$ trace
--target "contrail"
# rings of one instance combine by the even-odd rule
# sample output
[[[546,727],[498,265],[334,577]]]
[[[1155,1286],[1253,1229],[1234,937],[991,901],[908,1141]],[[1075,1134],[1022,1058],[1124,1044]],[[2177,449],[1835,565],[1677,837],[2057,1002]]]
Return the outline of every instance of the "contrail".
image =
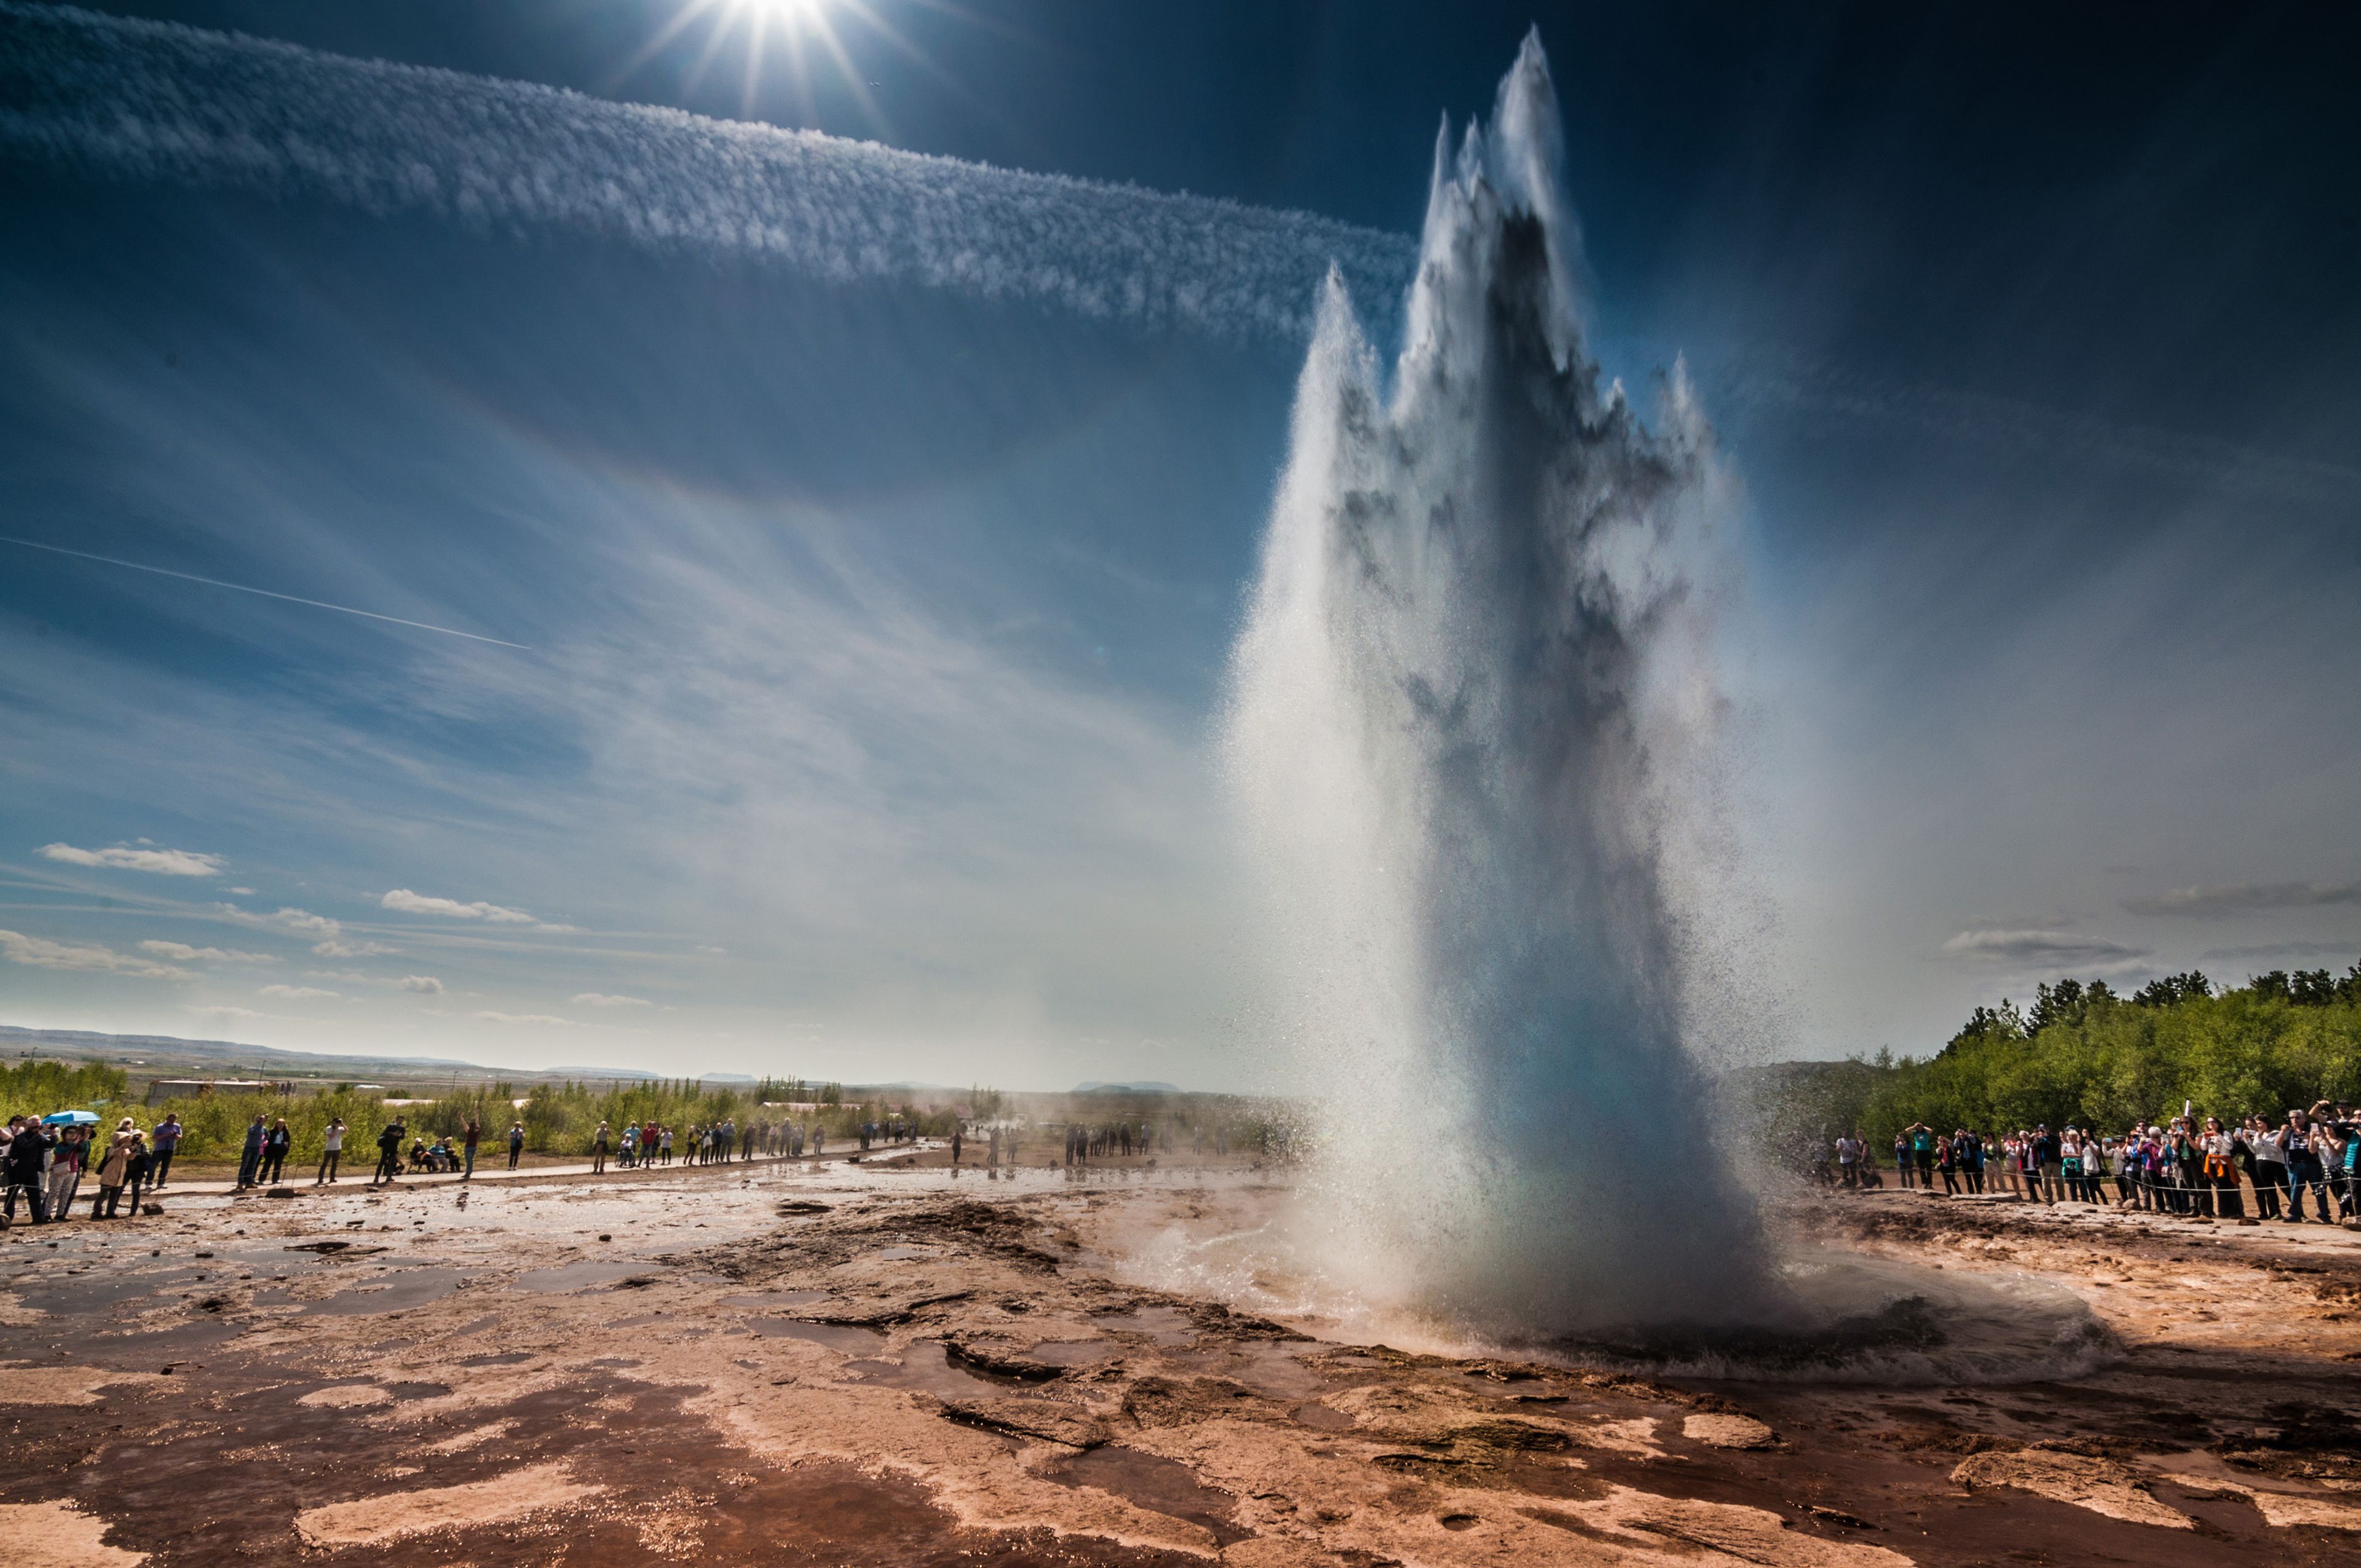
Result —
[[[1093,318],[1243,340],[1308,341],[1321,281],[1333,262],[1364,311],[1384,318],[1395,310],[1417,264],[1413,239],[1301,213],[1004,169],[819,135],[595,99],[574,92],[441,70],[358,60],[235,34],[0,0],[0,154],[119,179],[161,180],[334,200],[376,213],[428,212],[485,229],[568,228],[658,249],[760,257],[823,281],[904,281],[980,298],[1036,303]]]
[[[258,596],[527,652],[533,651],[529,646],[450,628],[413,620],[152,565],[8,536],[0,536],[0,542]]]

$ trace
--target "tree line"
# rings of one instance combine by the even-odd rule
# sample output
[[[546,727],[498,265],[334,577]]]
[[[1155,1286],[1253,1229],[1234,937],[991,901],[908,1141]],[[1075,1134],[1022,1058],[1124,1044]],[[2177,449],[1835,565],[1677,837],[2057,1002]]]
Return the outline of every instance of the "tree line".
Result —
[[[1773,1075],[1776,1129],[1798,1144],[1857,1128],[1880,1148],[1911,1123],[1993,1134],[2037,1126],[2089,1126],[2117,1134],[2136,1121],[2178,1115],[2187,1102],[2202,1115],[2284,1114],[2320,1101],[2361,1102],[2361,963],[2337,977],[2326,970],[2268,971],[2240,987],[2222,989],[2200,970],[2162,977],[2125,994],[2099,979],[2041,984],[2029,1006],[1978,1006],[1945,1046],[1926,1058],[1884,1052],[1836,1063],[1794,1064]]]

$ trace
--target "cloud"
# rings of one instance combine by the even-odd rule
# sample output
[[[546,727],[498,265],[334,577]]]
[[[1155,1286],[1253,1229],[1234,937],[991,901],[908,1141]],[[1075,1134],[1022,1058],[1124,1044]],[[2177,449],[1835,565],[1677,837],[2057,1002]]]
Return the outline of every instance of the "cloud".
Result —
[[[445,989],[440,980],[433,976],[411,975],[402,978],[398,983],[401,990],[423,994],[443,994]]]
[[[372,940],[350,944],[340,940],[327,940],[314,944],[311,950],[316,956],[332,959],[350,959],[361,957],[397,954],[401,949]]]
[[[302,999],[336,998],[341,994],[336,992],[314,987],[296,986],[280,983],[265,986],[259,989],[258,994],[287,999]]]
[[[1307,338],[1319,282],[1334,262],[1357,298],[1391,310],[1417,265],[1412,239],[1304,214],[996,168],[829,137],[618,103],[527,83],[342,57],[272,41],[60,7],[0,5],[0,59],[14,61],[0,149],[122,180],[168,180],[338,201],[374,213],[427,211],[483,229],[549,228],[601,235],[660,252],[752,257],[822,281],[895,282],[1232,338]]]
[[[2122,907],[2134,914],[2212,918],[2249,912],[2361,904],[2361,882],[2336,883],[2243,883],[2192,886],[2123,901]]]
[[[192,1006],[188,1011],[200,1015],[215,1017],[226,1020],[236,1020],[260,1018],[269,1015],[261,1012],[239,1006],[221,1004]]]
[[[16,964],[71,971],[115,973],[136,978],[174,981],[194,978],[192,971],[146,959],[120,953],[99,944],[68,944],[0,928],[0,957]]]
[[[251,896],[256,894],[257,890],[249,887],[232,887],[225,890],[232,894],[239,896]]]
[[[357,972],[311,970],[303,971],[305,979],[336,981],[354,984],[370,984],[369,977]]]
[[[546,1025],[569,1025],[571,1021],[556,1016],[538,1014],[515,1014],[496,1011],[479,1011],[470,1014],[476,1018],[500,1023]]]
[[[1964,930],[1944,943],[1942,950],[1949,956],[1972,961],[2034,967],[2121,967],[2147,958],[2147,951],[2102,938],[2055,930]]]
[[[38,852],[50,860],[83,866],[132,870],[165,875],[209,877],[219,874],[223,863],[221,856],[175,850],[119,847],[86,850],[58,841],[42,846]]]
[[[297,935],[334,938],[342,928],[337,921],[297,908],[284,906],[269,915],[249,912],[229,903],[217,903],[212,907],[225,917],[251,927],[280,930]]]
[[[603,1008],[620,1007],[642,1007],[653,1005],[649,1000],[627,995],[597,993],[586,992],[575,995],[570,999],[573,1003]]]
[[[2217,962],[2279,959],[2296,960],[2306,959],[2351,959],[2361,958],[2361,942],[2330,943],[2300,941],[2235,948],[2210,948],[2201,955],[2201,961]]]
[[[208,947],[201,948],[167,940],[148,939],[138,944],[141,950],[164,958],[185,961],[205,961],[251,963],[274,963],[281,961],[273,955]]]
[[[380,900],[381,907],[401,912],[470,919],[484,919],[494,923],[532,924],[535,918],[529,913],[480,901],[467,902],[420,894],[407,889],[394,889],[385,894]]]

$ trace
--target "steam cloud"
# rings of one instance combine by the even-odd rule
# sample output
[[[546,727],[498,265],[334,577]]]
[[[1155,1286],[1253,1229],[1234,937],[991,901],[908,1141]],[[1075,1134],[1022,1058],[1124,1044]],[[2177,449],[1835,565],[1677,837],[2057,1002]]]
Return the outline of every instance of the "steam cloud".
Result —
[[[487,228],[576,229],[655,249],[758,257],[819,280],[907,283],[1135,324],[1239,338],[1307,336],[1322,274],[1333,264],[1363,299],[1390,302],[1409,280],[1415,253],[1409,238],[1306,214],[987,166],[456,72],[357,60],[237,35],[0,0],[0,154],[112,176],[328,199],[376,213],[426,212]]]
[[[1269,894],[1291,1002],[1282,1026],[1327,1100],[1318,1139],[1324,1272],[1365,1299],[1514,1339],[1730,1315],[1756,1299],[1764,1262],[1752,1212],[1699,1122],[1706,1095],[1687,1049],[1699,1013],[1695,944],[1717,710],[1700,585],[1723,499],[1709,432],[1677,372],[1652,432],[1586,356],[1572,283],[1576,236],[1562,185],[1558,107],[1537,36],[1501,83],[1492,125],[1439,143],[1406,339],[1389,395],[1340,280],[1330,288],[1300,384],[1290,464],[1274,507],[1258,585],[1234,661],[1227,761]]]

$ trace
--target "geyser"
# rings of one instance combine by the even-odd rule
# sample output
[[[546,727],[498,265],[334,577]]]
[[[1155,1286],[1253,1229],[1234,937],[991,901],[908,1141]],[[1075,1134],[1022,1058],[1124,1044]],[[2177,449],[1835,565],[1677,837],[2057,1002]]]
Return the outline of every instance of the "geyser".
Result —
[[[1307,1193],[1323,1274],[1372,1305],[1410,1310],[1490,1336],[1522,1339],[1752,1315],[1776,1292],[1754,1212],[1706,1130],[1704,1076],[1684,1040],[1701,1014],[1694,952],[1707,873],[1715,714],[1704,587],[1719,487],[1709,433],[1676,367],[1651,428],[1588,356],[1573,283],[1578,236],[1560,182],[1560,121],[1539,38],[1530,37],[1500,87],[1492,122],[1439,144],[1403,345],[1388,388],[1339,280],[1330,280],[1298,394],[1290,451],[1232,674],[1227,762],[1267,888],[1287,1001],[1282,1027],[1322,1115]]]

